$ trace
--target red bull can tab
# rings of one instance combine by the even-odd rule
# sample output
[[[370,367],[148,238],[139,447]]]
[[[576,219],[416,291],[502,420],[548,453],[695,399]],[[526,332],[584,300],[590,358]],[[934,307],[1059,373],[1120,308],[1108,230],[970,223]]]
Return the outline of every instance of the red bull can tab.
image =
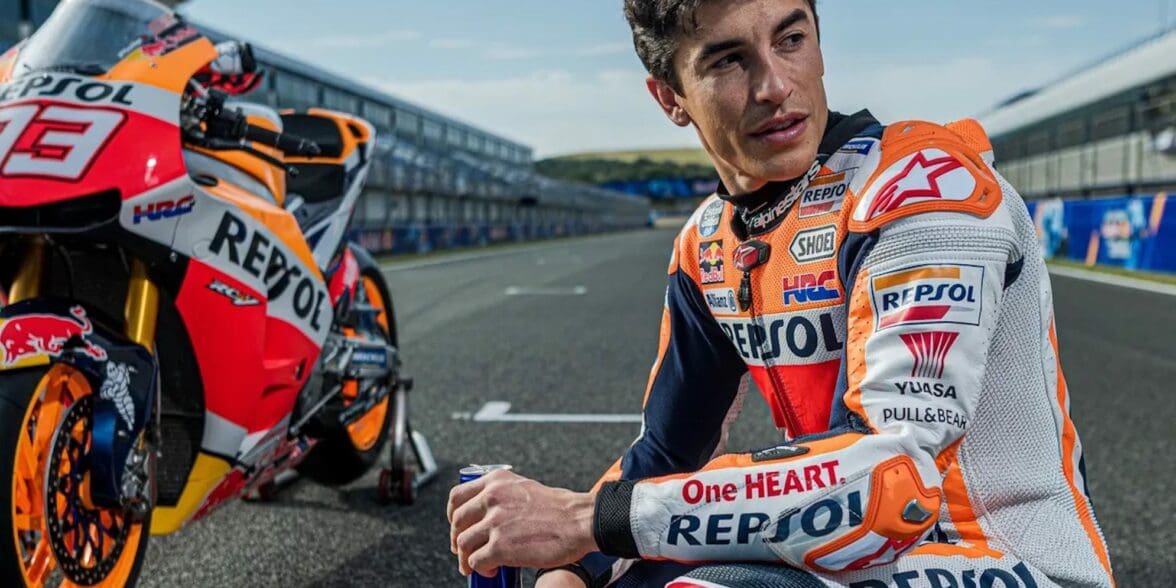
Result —
[[[504,566],[499,568],[496,574],[491,577],[485,577],[475,572],[469,576],[468,588],[521,588],[521,571],[517,568]],[[478,479],[496,470],[511,470],[513,466],[502,464],[493,465],[473,465],[462,468],[459,472],[459,484],[470,482]]]

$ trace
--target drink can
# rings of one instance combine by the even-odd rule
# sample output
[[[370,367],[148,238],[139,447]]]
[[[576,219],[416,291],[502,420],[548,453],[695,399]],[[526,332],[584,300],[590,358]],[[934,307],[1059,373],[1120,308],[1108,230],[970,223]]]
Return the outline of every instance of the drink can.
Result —
[[[474,572],[469,577],[468,588],[521,588],[521,573],[520,568],[501,566],[493,577],[486,577]],[[511,470],[513,466],[502,464],[493,465],[473,465],[462,468],[459,472],[459,484],[470,482],[478,479],[496,470]]]

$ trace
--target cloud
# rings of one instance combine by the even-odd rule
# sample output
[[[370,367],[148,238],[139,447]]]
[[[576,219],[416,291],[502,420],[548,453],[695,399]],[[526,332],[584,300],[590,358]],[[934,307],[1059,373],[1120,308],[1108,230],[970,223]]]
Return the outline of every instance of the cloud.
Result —
[[[447,49],[451,50],[456,49],[465,49],[473,46],[473,40],[462,38],[437,38],[430,40],[429,47],[439,49]]]
[[[539,51],[531,49],[501,44],[493,44],[480,54],[481,57],[488,60],[500,61],[517,60],[523,60],[535,58],[541,55]]]
[[[647,93],[644,83],[646,74],[639,69],[629,70],[608,70],[582,75],[563,70],[552,70],[495,80],[442,79],[413,81],[369,79],[365,81],[391,93],[500,135],[534,147],[537,158],[573,152],[630,148],[693,146],[697,144],[693,132],[676,127],[668,122]]]
[[[587,57],[604,56],[629,53],[633,50],[632,44],[627,42],[617,42],[613,43],[606,43],[592,46],[584,47],[575,52],[577,55]]]
[[[1037,26],[1041,28],[1056,29],[1073,29],[1085,26],[1086,20],[1084,16],[1073,14],[1066,15],[1064,14],[1040,18],[1034,21]]]
[[[422,36],[419,32],[410,30],[393,30],[363,35],[332,35],[313,38],[309,40],[309,44],[317,47],[328,48],[359,49],[383,47],[392,44],[416,40]]]
[[[989,57],[963,57],[936,62],[898,63],[889,60],[878,62],[861,55],[842,61],[840,57],[829,62],[826,86],[831,108],[845,112],[867,107],[883,122],[910,119],[924,119],[942,123],[965,117],[974,117],[989,111],[1000,100],[1050,79],[1059,71],[1059,63],[1038,58],[1026,58],[1014,68],[1010,68]]]

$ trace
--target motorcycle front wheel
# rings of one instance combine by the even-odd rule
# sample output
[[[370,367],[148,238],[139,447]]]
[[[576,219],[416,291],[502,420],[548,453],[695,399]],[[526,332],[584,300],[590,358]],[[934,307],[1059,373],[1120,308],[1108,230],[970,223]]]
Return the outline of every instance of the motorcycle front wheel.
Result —
[[[148,543],[150,516],[137,521],[125,510],[100,508],[90,502],[87,465],[92,442],[91,433],[93,405],[96,396],[85,376],[70,365],[56,363],[53,367],[17,370],[0,374],[0,530],[11,529],[0,538],[0,586],[134,586],[138,578]]]

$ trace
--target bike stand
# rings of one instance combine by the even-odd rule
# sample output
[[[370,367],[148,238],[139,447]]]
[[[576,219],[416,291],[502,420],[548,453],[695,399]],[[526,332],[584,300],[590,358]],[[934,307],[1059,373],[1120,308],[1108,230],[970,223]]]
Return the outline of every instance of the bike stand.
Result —
[[[391,452],[389,466],[380,470],[378,486],[378,497],[385,503],[394,501],[402,506],[414,503],[418,490],[434,479],[438,473],[439,468],[425,436],[411,427],[407,416],[408,404],[408,393],[413,389],[413,379],[403,377],[394,393],[395,419],[391,426]]]

